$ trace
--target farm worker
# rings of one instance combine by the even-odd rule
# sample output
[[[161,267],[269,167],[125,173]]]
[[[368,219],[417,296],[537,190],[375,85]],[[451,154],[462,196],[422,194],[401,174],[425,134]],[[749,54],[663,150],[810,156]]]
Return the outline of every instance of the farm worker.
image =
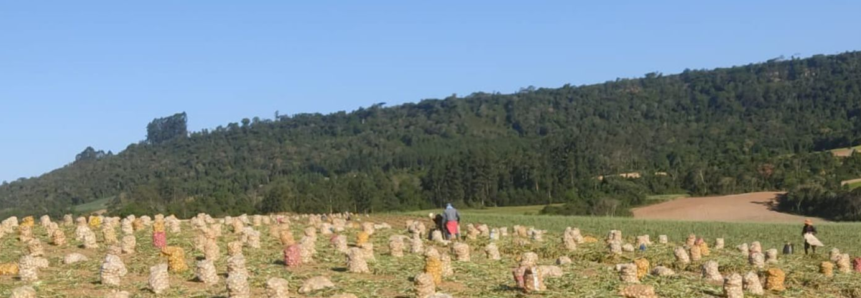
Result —
[[[432,218],[434,222],[436,230],[440,231],[444,236],[446,233],[445,222],[443,214],[434,214]]]
[[[459,234],[458,225],[460,220],[460,216],[457,210],[449,203],[443,213],[443,221],[445,224],[446,235],[446,239],[451,239],[451,236],[454,235],[456,239],[459,238]]]
[[[815,255],[816,252],[816,246],[823,246],[822,242],[821,242],[814,236],[817,232],[816,228],[812,225],[812,220],[806,218],[802,232],[805,241],[804,246],[805,254],[808,254],[808,249],[812,247],[812,250]]]

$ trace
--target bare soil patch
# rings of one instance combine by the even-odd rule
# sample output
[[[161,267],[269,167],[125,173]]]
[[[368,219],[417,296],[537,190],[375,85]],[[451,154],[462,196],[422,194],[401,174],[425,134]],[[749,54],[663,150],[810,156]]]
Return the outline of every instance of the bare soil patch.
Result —
[[[858,149],[853,147],[854,148],[850,148],[836,149],[831,151],[834,156],[841,157],[849,157]]]
[[[845,180],[841,182],[841,186],[849,184],[854,184],[860,182],[861,182],[861,178],[859,178],[855,179]]]
[[[723,196],[684,198],[658,204],[633,209],[634,218],[701,221],[748,222],[796,222],[801,223],[807,217],[778,212],[773,209],[777,195],[783,192],[758,192]],[[820,219],[816,221],[826,221]]]

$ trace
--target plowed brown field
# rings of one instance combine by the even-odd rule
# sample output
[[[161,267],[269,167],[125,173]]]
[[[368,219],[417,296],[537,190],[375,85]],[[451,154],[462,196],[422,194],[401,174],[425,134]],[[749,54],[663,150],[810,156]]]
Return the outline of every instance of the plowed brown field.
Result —
[[[678,220],[703,221],[746,222],[802,222],[806,217],[773,211],[772,207],[779,192],[757,192],[733,195],[710,197],[697,197],[685,198],[634,209],[633,213],[635,218]],[[820,219],[816,221],[825,221]]]

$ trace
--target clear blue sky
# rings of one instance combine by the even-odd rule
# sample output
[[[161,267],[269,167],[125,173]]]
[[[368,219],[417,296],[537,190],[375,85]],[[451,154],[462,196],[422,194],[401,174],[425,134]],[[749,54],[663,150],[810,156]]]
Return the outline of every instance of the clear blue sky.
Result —
[[[248,117],[272,118],[276,109],[283,113],[349,111],[378,102],[394,104],[480,91],[509,93],[526,86],[549,87],[595,83],[657,71],[669,74],[684,70],[748,64],[780,56],[830,54],[861,49],[859,1],[716,1],[710,5],[692,1],[595,1],[591,4],[572,1],[113,1],[0,1],[0,181],[39,175],[68,163],[87,146],[116,152],[145,138],[145,125],[154,118],[186,110],[191,130],[211,128]]]

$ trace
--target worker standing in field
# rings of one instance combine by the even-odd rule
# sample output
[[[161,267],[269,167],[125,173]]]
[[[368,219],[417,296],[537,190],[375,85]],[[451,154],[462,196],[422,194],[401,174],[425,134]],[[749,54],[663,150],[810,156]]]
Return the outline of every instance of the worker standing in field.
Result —
[[[823,246],[823,243],[816,238],[815,235],[817,232],[816,228],[812,225],[812,220],[806,219],[804,223],[804,226],[802,231],[802,235],[805,241],[804,245],[805,255],[809,254],[808,253],[808,249],[812,248],[813,253],[816,254],[816,246]]]
[[[441,214],[436,214],[433,219],[437,229],[438,230],[442,233],[445,233],[445,225],[444,216]]]
[[[444,238],[447,233],[445,226],[445,223],[443,214],[430,214],[431,219],[434,221],[435,229],[435,230],[439,231],[442,236],[443,236]],[[433,240],[433,233],[428,233],[428,240]]]
[[[459,237],[459,226],[460,216],[458,211],[449,203],[443,213],[443,221],[445,224],[445,231],[446,239],[449,240],[454,236],[457,240]]]

